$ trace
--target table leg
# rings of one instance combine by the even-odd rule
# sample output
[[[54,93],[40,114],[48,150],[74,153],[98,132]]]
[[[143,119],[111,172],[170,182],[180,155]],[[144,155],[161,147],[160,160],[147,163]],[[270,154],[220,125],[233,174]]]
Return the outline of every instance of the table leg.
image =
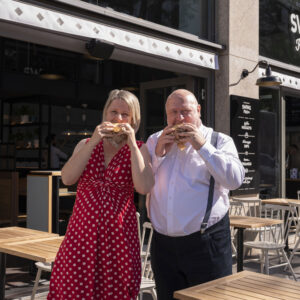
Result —
[[[6,274],[6,253],[0,253],[0,300],[4,300],[5,298],[5,292]]]
[[[243,236],[244,232],[244,228],[237,228],[237,272],[239,272],[243,271],[243,240],[244,240]]]
[[[52,233],[59,233],[59,177],[57,176],[53,176],[52,179]]]
[[[285,233],[284,231],[285,244],[286,244],[284,249],[287,254],[288,258],[290,254],[289,242],[288,238],[289,234],[289,230],[288,221],[289,223],[288,217],[289,213],[286,211],[285,210],[284,221],[284,225]]]

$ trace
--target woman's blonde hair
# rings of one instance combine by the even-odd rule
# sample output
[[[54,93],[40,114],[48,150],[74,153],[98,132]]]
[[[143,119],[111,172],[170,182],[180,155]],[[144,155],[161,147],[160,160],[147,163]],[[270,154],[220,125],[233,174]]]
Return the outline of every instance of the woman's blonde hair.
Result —
[[[135,95],[128,91],[115,89],[110,92],[107,100],[104,107],[103,112],[103,121],[106,121],[106,114],[108,109],[112,102],[116,99],[121,99],[125,101],[128,105],[132,114],[132,122],[131,126],[132,126],[135,132],[137,132],[139,128],[140,124],[141,117],[140,112],[140,107],[138,98]]]

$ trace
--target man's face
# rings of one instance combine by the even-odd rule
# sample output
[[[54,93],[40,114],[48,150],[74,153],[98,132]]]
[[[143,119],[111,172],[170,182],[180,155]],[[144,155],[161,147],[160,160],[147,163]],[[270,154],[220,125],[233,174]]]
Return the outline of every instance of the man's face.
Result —
[[[201,123],[200,118],[200,113],[201,109],[200,105],[197,105],[193,99],[189,96],[182,97],[173,96],[173,97],[168,99],[166,106],[167,121],[168,125],[174,125],[182,123],[189,123],[193,124],[199,127]]]

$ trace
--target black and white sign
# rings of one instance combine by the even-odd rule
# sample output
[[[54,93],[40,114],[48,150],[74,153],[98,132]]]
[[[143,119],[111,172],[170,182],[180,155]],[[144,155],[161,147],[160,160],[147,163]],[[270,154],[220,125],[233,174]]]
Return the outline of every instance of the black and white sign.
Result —
[[[238,189],[232,192],[233,195],[238,194],[251,194],[258,193],[259,189],[258,155],[257,152],[257,134],[258,126],[259,104],[258,100],[232,95],[230,96],[231,103],[231,126],[230,132],[238,151],[240,159],[245,169],[245,178],[242,186]]]

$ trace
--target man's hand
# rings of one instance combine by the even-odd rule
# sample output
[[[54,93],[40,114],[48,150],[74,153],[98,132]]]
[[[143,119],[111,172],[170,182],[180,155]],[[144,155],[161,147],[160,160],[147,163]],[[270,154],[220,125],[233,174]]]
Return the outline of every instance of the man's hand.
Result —
[[[178,133],[179,139],[180,137],[179,141],[183,143],[189,142],[195,150],[199,150],[205,143],[206,141],[203,135],[200,131],[198,127],[196,125],[189,123],[184,123],[181,128],[186,130],[187,131]]]
[[[170,150],[175,140],[175,138],[174,136],[170,134],[174,129],[171,128],[174,127],[170,125],[166,127],[165,128],[162,133],[157,142],[157,144],[155,150],[155,154],[160,157],[161,157],[167,154]]]

